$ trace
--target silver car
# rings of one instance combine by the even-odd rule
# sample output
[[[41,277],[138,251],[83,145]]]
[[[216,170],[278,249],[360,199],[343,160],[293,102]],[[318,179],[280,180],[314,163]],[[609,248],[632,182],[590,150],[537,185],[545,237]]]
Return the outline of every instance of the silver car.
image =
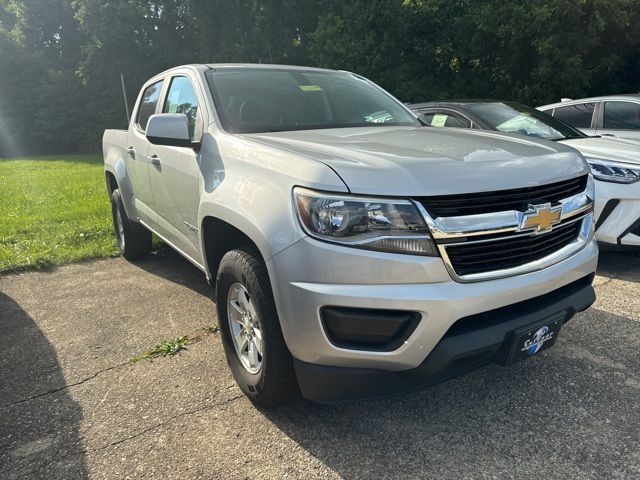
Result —
[[[561,102],[538,107],[537,108],[580,130],[589,135],[612,136],[640,140],[640,94],[629,94],[627,95],[616,95],[586,98],[577,100],[565,99]]]
[[[244,394],[260,405],[277,405],[300,391],[308,399],[327,403],[379,397],[414,390],[492,362],[507,365],[551,348],[565,322],[594,301],[593,280],[598,253],[593,237],[594,180],[582,155],[571,147],[557,143],[480,131],[450,131],[425,127],[407,107],[367,79],[353,73],[302,67],[263,65],[212,65],[186,65],[157,74],[142,86],[128,130],[106,130],[103,141],[105,172],[118,244],[124,257],[133,261],[150,252],[152,231],[200,269],[214,286],[220,334],[231,371]]]

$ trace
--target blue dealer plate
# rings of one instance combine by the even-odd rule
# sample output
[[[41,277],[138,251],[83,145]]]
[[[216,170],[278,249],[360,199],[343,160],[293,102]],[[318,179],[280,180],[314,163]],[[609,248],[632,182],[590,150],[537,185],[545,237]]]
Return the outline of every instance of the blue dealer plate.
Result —
[[[563,322],[562,318],[524,331],[516,331],[514,335],[515,339],[512,348],[509,363],[514,363],[528,358],[553,346],[559,334]]]

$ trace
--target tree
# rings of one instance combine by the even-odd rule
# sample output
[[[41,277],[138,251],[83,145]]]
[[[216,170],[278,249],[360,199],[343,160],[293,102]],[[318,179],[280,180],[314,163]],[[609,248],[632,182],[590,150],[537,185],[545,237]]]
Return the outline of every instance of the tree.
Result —
[[[510,99],[536,105],[566,96],[581,96],[637,90],[638,54],[638,20],[640,5],[638,0],[551,0],[535,2],[495,0],[485,2],[438,0],[356,1],[343,2],[322,17],[313,36],[312,57],[318,63],[336,68],[354,68],[388,87],[404,100],[411,101],[465,97]]]
[[[11,0],[0,3],[0,57],[2,64],[0,71],[0,117],[4,123],[0,137],[0,156],[21,153],[55,153],[76,149],[75,133],[69,129],[83,117],[82,109],[77,103],[75,96],[80,88],[80,81],[74,74],[74,68],[79,58],[80,33],[70,3],[64,0]],[[51,13],[43,16],[43,11]]]
[[[640,0],[542,0],[535,2],[504,0],[343,0],[0,0],[0,155],[99,150],[103,129],[126,127],[119,74],[123,72],[131,104],[143,82],[164,69],[184,63],[245,62],[294,64],[346,69],[368,76],[406,102],[467,97],[502,98],[536,105],[564,97],[640,91]]]

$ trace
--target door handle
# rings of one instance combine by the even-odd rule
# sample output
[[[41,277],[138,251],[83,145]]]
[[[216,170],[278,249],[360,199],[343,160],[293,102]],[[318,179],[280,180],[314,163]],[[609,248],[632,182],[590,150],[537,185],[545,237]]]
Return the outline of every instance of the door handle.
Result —
[[[150,163],[155,166],[160,166],[161,164],[160,158],[156,155],[155,154],[149,157],[151,162]]]
[[[135,155],[135,149],[131,146],[127,148],[126,147],[126,152],[130,155],[132,156]]]

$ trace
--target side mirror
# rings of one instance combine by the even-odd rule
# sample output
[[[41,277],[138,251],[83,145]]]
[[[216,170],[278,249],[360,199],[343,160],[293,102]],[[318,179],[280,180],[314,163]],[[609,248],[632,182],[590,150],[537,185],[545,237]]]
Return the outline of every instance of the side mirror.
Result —
[[[182,147],[193,147],[194,145],[190,138],[189,131],[188,120],[186,114],[171,114],[166,113],[162,114],[154,114],[149,118],[146,129],[146,137],[152,144]]]

